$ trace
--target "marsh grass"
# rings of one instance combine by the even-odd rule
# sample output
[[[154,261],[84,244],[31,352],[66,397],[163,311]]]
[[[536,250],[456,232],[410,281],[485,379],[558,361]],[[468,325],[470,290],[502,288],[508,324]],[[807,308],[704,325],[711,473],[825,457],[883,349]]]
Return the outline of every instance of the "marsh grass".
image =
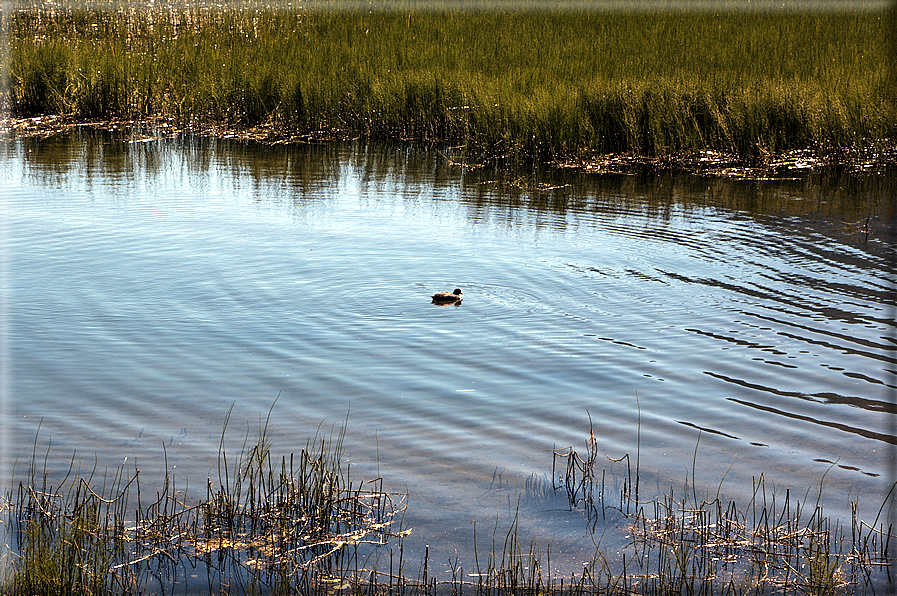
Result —
[[[695,474],[698,444],[690,473],[679,491],[673,488],[656,499],[639,500],[638,466],[634,473],[628,454],[616,460],[600,454],[595,436],[591,432],[582,453],[570,448],[555,452],[553,489],[565,491],[570,508],[581,511],[592,529],[611,511],[622,515],[631,540],[624,552],[620,569],[606,563],[597,568],[604,592],[653,594],[813,594],[876,593],[893,589],[891,542],[894,530],[881,515],[889,504],[893,507],[896,484],[892,486],[872,524],[858,519],[856,498],[851,503],[852,513],[849,528],[826,516],[823,508],[824,476],[814,490],[808,489],[802,498],[767,482],[763,474],[753,480],[751,500],[743,507],[721,497],[722,479],[713,494],[700,492]],[[602,461],[626,462],[626,472],[608,484]]]
[[[365,482],[352,481],[341,460],[345,426],[312,439],[297,457],[272,458],[267,419],[252,442],[248,433],[238,453],[229,455],[222,432],[216,482],[209,480],[202,498],[177,488],[173,477],[166,474],[160,489],[148,499],[138,471],[121,468],[111,474],[81,473],[72,459],[68,472],[56,485],[49,482],[46,459],[33,454],[28,476],[8,497],[4,519],[12,545],[0,590],[5,594],[132,594],[167,591],[290,594],[572,594],[875,594],[892,587],[891,526],[885,527],[882,514],[895,498],[893,486],[872,523],[859,520],[855,499],[849,529],[823,515],[824,479],[800,498],[769,484],[762,475],[754,481],[751,500],[742,509],[721,497],[721,481],[713,494],[699,493],[694,462],[682,488],[649,500],[638,500],[638,463],[634,469],[628,455],[614,460],[602,455],[591,430],[582,453],[570,448],[555,451],[552,478],[533,476],[526,482],[524,500],[565,500],[571,510],[582,514],[593,537],[594,555],[577,571],[563,573],[552,566],[551,549],[519,540],[519,508],[506,528],[496,522],[485,542],[474,532],[474,560],[449,559],[447,580],[435,575],[427,546],[416,572],[405,556],[400,517],[405,507],[404,496],[384,492],[382,477]],[[595,527],[613,517],[629,539],[622,550],[603,548]],[[625,466],[625,473],[608,478],[603,461]]]
[[[260,427],[256,442],[245,441],[240,452],[228,457],[222,433],[218,482],[209,480],[202,497],[177,488],[174,477],[165,475],[160,490],[148,498],[141,486],[140,470],[120,468],[111,474],[83,473],[72,463],[67,474],[56,485],[49,482],[45,464],[42,472],[35,457],[28,477],[7,499],[6,524],[13,549],[2,554],[8,558],[8,576],[0,579],[2,594],[137,594],[155,588],[164,593],[179,583],[195,591],[246,593],[328,592],[335,586],[355,585],[365,572],[358,558],[406,533],[392,527],[405,506],[401,497],[382,491],[382,478],[354,484],[340,458],[345,426],[327,438],[315,436],[297,456],[273,458],[266,423]],[[205,579],[187,580],[186,569]]]
[[[184,4],[149,9],[138,5],[47,9],[22,2],[8,17],[11,49],[9,104],[13,117],[66,113],[82,119],[169,120],[181,126],[249,130],[270,141],[359,136],[457,144],[460,159],[533,158],[545,161],[588,160],[596,155],[626,152],[654,156],[713,150],[755,161],[787,150],[812,148],[818,154],[842,156],[860,148],[886,152],[895,139],[894,82],[887,66],[893,57],[888,39],[888,13],[616,13],[569,9],[480,11],[449,8],[370,10],[325,10],[312,3],[301,9]]]

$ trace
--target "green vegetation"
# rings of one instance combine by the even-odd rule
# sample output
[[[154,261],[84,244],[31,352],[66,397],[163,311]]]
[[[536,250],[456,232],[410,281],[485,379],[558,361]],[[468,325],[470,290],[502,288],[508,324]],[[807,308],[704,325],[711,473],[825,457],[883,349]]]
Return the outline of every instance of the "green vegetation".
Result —
[[[525,485],[525,502],[568,506],[595,533],[597,524],[625,532],[628,544],[621,550],[603,550],[599,538],[590,562],[566,576],[553,565],[549,551],[519,541],[517,517],[505,531],[496,524],[487,553],[481,553],[474,544],[474,561],[448,560],[449,575],[433,573],[427,547],[417,571],[406,562],[403,540],[411,531],[400,529],[405,497],[383,491],[384,478],[353,482],[341,459],[344,426],[328,438],[312,438],[298,456],[273,458],[265,421],[255,442],[245,441],[236,457],[228,457],[222,433],[216,484],[210,479],[201,497],[176,488],[174,478],[166,475],[154,497],[147,500],[138,470],[119,469],[111,476],[81,473],[74,467],[53,487],[45,470],[38,470],[39,454],[33,454],[29,477],[7,496],[0,521],[12,546],[1,552],[0,593],[11,596],[196,592],[242,594],[433,594],[518,595],[809,594],[876,593],[893,588],[889,550],[893,528],[884,526],[882,511],[893,504],[894,486],[871,524],[859,519],[855,500],[849,531],[823,514],[821,481],[815,495],[793,496],[757,478],[751,500],[743,510],[723,498],[719,486],[713,494],[699,493],[693,470],[683,487],[651,500],[639,500],[638,456],[634,468],[628,455],[613,461],[625,467],[609,485],[596,438],[590,433],[582,454],[571,448],[555,451],[552,477],[532,475]]]
[[[753,160],[794,149],[813,149],[817,154],[843,157],[860,150],[892,156],[897,120],[894,106],[893,43],[889,41],[889,13],[616,13],[565,8],[546,11],[481,11],[444,8],[329,11],[310,6],[302,9],[225,8],[203,5],[151,9],[42,9],[37,5],[9,13],[10,61],[8,103],[15,118],[59,113],[81,119],[167,120],[177,127],[220,132],[255,132],[270,141],[361,136],[463,145],[465,158],[511,157],[552,161],[589,160],[598,155],[623,152],[659,157],[710,150]]]

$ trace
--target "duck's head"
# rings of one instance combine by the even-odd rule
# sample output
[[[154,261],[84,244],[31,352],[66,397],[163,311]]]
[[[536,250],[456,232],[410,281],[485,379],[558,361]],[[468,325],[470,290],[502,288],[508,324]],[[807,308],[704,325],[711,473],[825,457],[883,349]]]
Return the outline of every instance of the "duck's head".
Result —
[[[455,288],[452,293],[455,295],[462,295],[463,293],[460,288]]]

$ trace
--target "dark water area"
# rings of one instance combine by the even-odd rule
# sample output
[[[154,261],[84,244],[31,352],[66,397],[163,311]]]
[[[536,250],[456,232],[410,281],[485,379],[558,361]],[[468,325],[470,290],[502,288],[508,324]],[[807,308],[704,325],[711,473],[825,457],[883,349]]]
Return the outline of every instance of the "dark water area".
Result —
[[[311,436],[347,424],[345,454],[357,481],[382,477],[387,490],[408,494],[409,553],[427,545],[434,562],[470,552],[474,528],[481,537],[519,514],[521,540],[552,542],[556,558],[576,561],[594,548],[582,516],[560,499],[527,499],[526,479],[552,475],[552,449],[583,448],[591,427],[604,455],[638,457],[643,498],[677,490],[692,476],[699,489],[747,503],[761,473],[770,489],[814,498],[822,478],[827,513],[848,520],[853,499],[871,523],[894,479],[897,349],[894,288],[894,171],[860,174],[831,170],[756,182],[675,174],[590,176],[573,172],[505,172],[453,167],[440,152],[353,143],[275,148],[207,139],[130,142],[127,138],[93,133],[9,142],[2,148],[3,402],[4,485],[38,453],[53,473],[64,474],[74,453],[87,469],[137,465],[148,483],[167,469],[205,495],[206,477],[214,480],[224,418],[233,406],[225,445],[234,450],[257,431],[275,400],[269,427],[275,453],[298,452]],[[462,287],[464,302],[446,307],[430,304],[431,293]],[[607,461],[611,476],[622,474],[622,465]]]

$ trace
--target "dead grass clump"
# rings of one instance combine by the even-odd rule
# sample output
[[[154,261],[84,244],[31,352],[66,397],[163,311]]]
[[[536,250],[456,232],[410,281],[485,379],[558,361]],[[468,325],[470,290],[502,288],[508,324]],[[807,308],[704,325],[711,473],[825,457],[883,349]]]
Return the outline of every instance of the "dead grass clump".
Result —
[[[639,501],[638,463],[634,476],[628,454],[611,462],[626,462],[626,474],[614,479],[609,490],[605,470],[601,467],[596,438],[591,432],[583,454],[571,448],[555,452],[555,487],[566,492],[570,507],[581,511],[592,528],[611,511],[622,515],[629,542],[617,567],[609,566],[601,571],[616,580],[616,588],[622,593],[657,594],[679,593],[698,594],[873,594],[893,589],[891,542],[895,530],[883,521],[882,514],[889,501],[893,503],[897,484],[892,486],[872,524],[858,519],[856,498],[851,502],[852,516],[849,528],[825,515],[822,500],[824,477],[812,495],[810,490],[796,499],[787,488],[783,494],[768,485],[763,474],[754,479],[752,497],[745,508],[739,508],[735,502],[721,499],[719,486],[715,495],[698,494],[693,464],[691,477],[686,479],[681,495],[672,489],[657,499]],[[566,464],[559,474],[558,461]]]

